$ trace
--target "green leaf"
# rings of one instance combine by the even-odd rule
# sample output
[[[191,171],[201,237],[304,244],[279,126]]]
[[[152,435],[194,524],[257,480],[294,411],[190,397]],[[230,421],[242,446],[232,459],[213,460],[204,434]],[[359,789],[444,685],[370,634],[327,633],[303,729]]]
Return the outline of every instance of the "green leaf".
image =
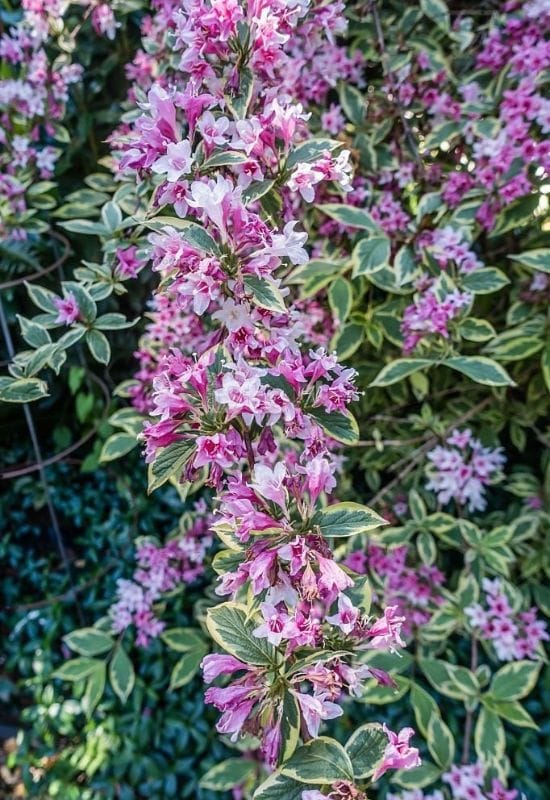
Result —
[[[370,610],[372,599],[372,592],[368,576],[364,575],[357,575],[353,574],[354,585],[347,590],[347,594],[354,605],[360,608],[363,614],[368,615]],[[391,690],[395,692],[395,688]]]
[[[337,204],[336,203],[319,205],[318,207],[324,214],[346,226],[358,228],[375,232],[379,232],[380,230],[371,215],[365,210],[343,204]]]
[[[317,526],[325,537],[347,537],[371,531],[389,523],[367,506],[352,502],[344,502],[328,506],[316,512],[311,521],[311,526]]]
[[[81,234],[90,235],[106,236],[108,232],[105,226],[101,223],[85,219],[76,219],[58,223],[59,226],[70,232]]]
[[[290,152],[286,164],[287,168],[291,168],[300,163],[308,163],[317,160],[326,152],[330,152],[342,146],[342,142],[333,139],[325,138],[313,138],[299,145]]]
[[[491,323],[486,320],[469,317],[463,320],[459,325],[459,334],[465,339],[469,341],[480,342],[486,341],[492,338],[497,334]]]
[[[276,284],[269,280],[252,275],[246,275],[244,278],[244,284],[248,291],[252,294],[255,304],[268,310],[278,313],[284,313],[287,311],[284,299]]]
[[[52,677],[71,682],[75,682],[86,678],[96,670],[98,664],[104,663],[97,659],[86,657],[81,657],[67,661],[53,673]]]
[[[235,151],[223,150],[213,153],[201,166],[201,171],[206,171],[212,169],[217,169],[222,166],[238,165],[244,163],[248,160],[248,156],[244,153]]]
[[[338,357],[341,361],[348,359],[359,347],[363,341],[366,328],[362,325],[354,323],[350,323],[345,325],[335,336],[332,341],[330,346],[331,350],[335,349],[337,353]]]
[[[509,701],[521,699],[528,695],[534,688],[537,682],[542,663],[526,660],[512,662],[505,665],[493,676],[490,689],[492,696],[497,700]]]
[[[449,121],[435,126],[431,132],[426,137],[424,144],[425,150],[432,150],[440,148],[443,143],[448,143],[461,132],[461,126],[459,122]]]
[[[425,519],[427,512],[426,506],[421,496],[417,490],[413,489],[409,491],[408,500],[408,504],[413,518],[416,522],[420,522]]]
[[[495,361],[486,357],[480,356],[460,356],[446,359],[443,364],[465,375],[474,381],[481,384],[491,386],[514,386],[515,384],[504,368]]]
[[[514,361],[523,360],[540,351],[544,346],[544,340],[535,336],[524,336],[520,335],[514,336],[503,334],[492,341],[484,350],[500,361]]]
[[[519,727],[524,727],[538,730],[539,727],[534,720],[518,701],[495,701],[489,693],[482,697],[482,702],[488,709],[507,721]]]
[[[84,694],[82,700],[82,705],[87,718],[90,718],[94,710],[97,706],[103,695],[106,681],[106,666],[104,662],[98,661],[95,669],[88,677]]]
[[[158,488],[171,478],[175,477],[179,479],[184,467],[191,458],[194,452],[194,443],[190,440],[184,440],[175,442],[157,452],[155,459],[149,466],[149,474],[148,493],[152,492]]]
[[[138,441],[135,435],[117,432],[108,438],[103,445],[99,459],[100,462],[107,462],[115,460],[125,455],[137,446]]]
[[[248,67],[244,67],[239,72],[239,86],[238,90],[235,94],[227,95],[225,97],[228,108],[236,119],[244,119],[251,101],[254,87],[254,76],[252,72]]]
[[[455,666],[443,660],[430,658],[421,658],[418,663],[424,674],[434,689],[447,696],[456,699],[463,700],[465,696],[476,697],[479,691],[479,683],[474,673],[464,667]]]
[[[420,370],[433,366],[433,361],[428,359],[416,358],[403,358],[396,359],[382,369],[371,383],[370,386],[388,386],[398,382]]]
[[[51,338],[47,330],[44,326],[43,326],[18,314],[16,316],[20,326],[22,335],[25,341],[33,348],[37,348],[51,343]]]
[[[33,402],[49,395],[47,383],[37,378],[12,378],[8,376],[0,376],[0,401],[5,402],[22,403]]]
[[[340,103],[348,119],[356,126],[361,126],[364,120],[365,114],[365,102],[363,94],[354,87],[346,82],[341,82],[339,88],[339,95]]]
[[[281,774],[303,783],[315,785],[320,784],[330,784],[340,780],[353,780],[353,767],[348,755],[342,746],[336,741],[327,737],[319,737],[310,741],[296,750],[294,754],[281,768]]]
[[[444,31],[448,32],[450,28],[450,14],[446,3],[442,0],[420,0],[420,7],[423,13]]]
[[[339,276],[330,286],[328,293],[328,297],[331,308],[337,317],[341,322],[345,321],[351,310],[353,303],[353,290],[349,281]]]
[[[243,200],[247,205],[267,194],[274,186],[274,180],[264,180],[262,181],[256,181],[251,183],[242,193]]]
[[[70,649],[84,656],[93,656],[111,651],[115,643],[112,636],[96,628],[86,627],[71,632],[63,637],[63,640]]]
[[[44,311],[51,314],[58,314],[54,301],[58,297],[54,293],[43,287],[38,285],[26,282],[25,285],[29,295],[34,304]]]
[[[298,744],[300,732],[301,717],[299,705],[295,695],[291,692],[285,691],[282,704],[281,713],[281,741],[282,751],[279,759],[284,762],[291,757],[294,753]]]
[[[485,294],[492,293],[499,290],[511,282],[502,271],[496,268],[490,267],[486,267],[474,271],[466,275],[462,279],[462,288],[474,294]]]
[[[110,330],[117,330],[132,327],[137,321],[137,319],[133,320],[127,320],[123,314],[112,312],[101,315],[96,320],[93,326],[97,329]]]
[[[123,704],[126,702],[134,686],[135,680],[135,674],[133,666],[127,654],[120,644],[118,645],[110,662],[109,667],[109,680],[114,691]]]
[[[199,649],[192,652],[185,653],[178,661],[175,665],[172,671],[170,680],[169,691],[172,691],[189,683],[197,673],[201,662],[206,652],[206,648],[203,644],[203,649]]]
[[[539,196],[537,192],[523,197],[506,207],[503,211],[498,214],[496,224],[492,230],[488,235],[490,239],[517,228],[522,228],[533,224],[533,215],[539,204]]]
[[[541,370],[548,392],[550,392],[550,346],[546,346],[541,356]]]
[[[106,229],[110,232],[115,232],[122,222],[122,213],[117,203],[113,201],[109,201],[101,208],[101,219]]]
[[[353,766],[355,780],[363,780],[371,776],[382,759],[388,743],[388,739],[380,723],[367,723],[356,729],[344,746]]]
[[[254,762],[244,758],[229,758],[209,769],[200,780],[199,784],[201,788],[216,791],[228,791],[242,784],[254,773],[256,766]]]
[[[455,744],[453,736],[449,728],[438,715],[433,715],[430,720],[428,728],[427,744],[431,754],[438,765],[443,769],[447,769],[453,761],[455,750]]]
[[[205,640],[198,629],[192,628],[171,628],[163,631],[160,638],[170,649],[179,652],[187,652],[199,648],[206,648]]]
[[[433,764],[423,761],[422,765],[408,770],[399,770],[392,775],[392,781],[402,788],[409,789],[415,789],[424,788],[438,779],[441,774],[441,770]]]
[[[540,248],[514,255],[509,255],[508,258],[518,262],[530,268],[548,273],[550,272],[550,248]]]
[[[397,286],[409,284],[412,280],[416,271],[416,263],[414,251],[410,246],[407,245],[400,248],[395,254],[393,266]]]
[[[416,213],[416,221],[421,222],[424,217],[434,214],[434,212],[440,212],[443,207],[444,210],[445,206],[440,192],[429,192],[422,195],[419,201]]]
[[[85,340],[89,350],[95,360],[106,365],[109,363],[111,355],[111,350],[109,342],[105,335],[99,331],[93,329],[86,332],[85,336]]]
[[[327,434],[337,441],[347,444],[352,444],[359,440],[359,431],[357,423],[354,417],[349,412],[345,413],[335,412],[330,413],[321,408],[309,408],[308,412]]]
[[[421,560],[424,564],[431,565],[434,563],[437,556],[437,547],[433,536],[429,533],[425,531],[421,531],[418,535],[416,541],[416,545],[417,551]]]
[[[388,237],[383,235],[379,235],[360,240],[354,249],[353,254],[353,264],[354,262],[352,277],[355,278],[361,275],[370,275],[385,267],[389,267],[390,249],[390,241]]]
[[[278,770],[268,777],[256,790],[253,796],[253,800],[302,800],[302,796],[304,789],[303,783],[298,782],[284,775]]]
[[[181,230],[182,237],[190,244],[198,249],[210,254],[215,255],[219,254],[219,248],[214,238],[201,225],[195,224],[189,224]]]
[[[506,740],[503,726],[498,716],[494,713],[482,707],[479,713],[474,732],[474,739],[475,749],[478,756],[483,762],[488,763],[501,760],[504,756],[506,747]]]
[[[411,687],[410,697],[415,717],[416,724],[424,737],[427,739],[430,722],[433,716],[439,716],[439,707],[431,695],[425,690],[417,684],[413,683]]]
[[[206,621],[207,628],[214,641],[230,654],[246,663],[261,666],[273,665],[276,661],[275,649],[264,639],[253,636],[253,631],[257,626],[256,622],[248,618],[246,606],[232,602],[228,602],[208,609]]]

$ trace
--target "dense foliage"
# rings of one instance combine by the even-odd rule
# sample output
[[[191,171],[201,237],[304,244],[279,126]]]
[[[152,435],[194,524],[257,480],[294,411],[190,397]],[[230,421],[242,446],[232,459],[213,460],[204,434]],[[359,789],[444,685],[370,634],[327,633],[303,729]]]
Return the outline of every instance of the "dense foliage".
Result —
[[[26,404],[26,423],[49,449],[76,451],[82,437],[94,443],[81,468],[107,463],[120,486],[90,493],[91,517],[79,524],[94,577],[85,617],[51,621],[33,664],[7,660],[35,694],[14,760],[28,770],[28,791],[79,797],[209,796],[211,790],[264,800],[361,800],[374,795],[395,800],[513,800],[520,793],[542,798],[540,736],[548,564],[548,394],[550,390],[548,200],[548,101],[544,94],[550,59],[550,8],[545,0],[486,4],[468,10],[440,0],[415,3],[197,0],[71,4],[26,1],[0,40],[3,177],[0,181],[6,302],[1,308],[10,373],[0,379],[0,399]],[[67,478],[41,470],[41,489],[29,478],[19,492],[51,492]],[[32,762],[36,740],[62,757],[50,768]],[[27,566],[37,593],[56,593],[40,576],[43,560]],[[3,547],[17,572],[21,532],[13,531]],[[25,345],[13,354],[7,318],[15,313]],[[101,579],[116,548],[116,585]],[[205,705],[195,699],[199,667],[206,683]],[[197,742],[193,758],[204,763],[199,776],[187,753],[190,736]],[[114,520],[99,522],[112,494]],[[138,445],[149,467],[147,498]],[[73,699],[60,700],[63,682],[73,685]],[[213,725],[232,752],[228,754],[212,738]],[[7,617],[6,624],[25,631],[27,620]],[[98,146],[99,132],[111,124],[107,144]],[[68,251],[55,261],[59,240]]]

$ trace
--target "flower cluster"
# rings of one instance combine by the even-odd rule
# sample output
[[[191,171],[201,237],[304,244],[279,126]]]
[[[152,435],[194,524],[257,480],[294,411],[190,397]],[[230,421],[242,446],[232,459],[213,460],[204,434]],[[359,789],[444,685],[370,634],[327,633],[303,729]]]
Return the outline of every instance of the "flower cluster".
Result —
[[[478,762],[473,764],[452,765],[449,771],[443,774],[442,779],[449,787],[453,800],[516,800],[519,793],[514,789],[507,790],[505,785],[497,778],[492,778],[489,784],[483,763]],[[386,793],[386,800],[443,800],[445,796],[441,790],[437,789],[428,793],[421,789],[415,789],[396,793]],[[490,788],[485,788],[488,783]]]
[[[453,800],[515,800],[518,796],[518,791],[513,789],[508,790],[498,778],[493,778],[489,790],[484,788],[487,782],[486,771],[482,763],[477,763],[458,766],[453,764],[450,770],[442,776],[442,780],[449,786]]]
[[[383,606],[395,607],[399,616],[403,617],[402,631],[406,637],[413,635],[415,628],[419,628],[429,622],[432,614],[443,601],[441,591],[444,581],[444,575],[436,566],[424,564],[417,565],[407,564],[409,549],[406,545],[387,550],[379,546],[369,545],[366,551],[359,550],[353,551],[346,557],[345,564],[351,569],[360,574],[369,574],[373,577],[375,589],[374,599]],[[382,585],[379,592],[377,585]]]
[[[56,163],[63,151],[61,145],[65,133],[58,128],[65,115],[71,86],[82,81],[83,70],[80,64],[71,62],[69,55],[72,49],[68,40],[77,34],[72,31],[64,31],[64,18],[70,3],[64,0],[23,0],[21,20],[0,35],[0,64],[2,68],[0,84],[0,232],[14,239],[26,239],[26,224],[35,215],[26,198],[27,189],[31,188],[31,178],[47,180],[52,179]],[[83,13],[91,14],[94,27],[98,33],[112,36],[115,29],[113,13],[109,5],[91,0],[85,0],[79,4],[87,7]],[[51,48],[56,46],[56,39],[62,32],[67,38],[60,54],[52,59]]]
[[[137,567],[131,580],[123,579],[118,580],[117,600],[110,609],[113,630],[119,634],[134,624],[136,631],[136,643],[141,646],[147,646],[151,639],[157,637],[165,627],[165,623],[156,615],[154,605],[164,594],[182,586],[189,585],[203,574],[205,557],[212,543],[212,538],[209,532],[210,519],[204,501],[195,504],[193,520],[183,534],[176,535],[161,546],[149,540],[143,541],[137,548]]]
[[[435,335],[447,340],[450,336],[449,323],[457,317],[472,301],[472,297],[469,293],[456,290],[441,297],[432,287],[431,279],[422,278],[417,284],[421,291],[414,303],[405,308],[401,329],[404,337],[403,350],[406,354],[412,352],[423,338]]]
[[[474,437],[470,428],[463,431],[454,430],[446,440],[446,447],[438,445],[426,455],[430,463],[427,469],[428,476],[427,489],[435,492],[440,503],[446,505],[453,499],[459,506],[467,506],[470,511],[482,511],[486,508],[485,487],[493,484],[498,479],[500,471],[506,462],[502,447],[493,448],[484,447],[478,439]]]
[[[539,651],[541,643],[550,639],[545,622],[538,619],[536,606],[521,612],[513,608],[500,580],[483,578],[482,585],[485,592],[484,604],[476,603],[466,608],[465,612],[475,633],[491,643],[498,659],[502,661],[510,661],[528,658],[535,659],[540,655]]]
[[[361,590],[363,578],[337,563],[323,531],[324,514],[340,506],[322,507],[336,487],[342,441],[354,436],[355,422],[347,407],[358,398],[355,370],[344,368],[327,348],[335,323],[317,300],[300,300],[284,282],[290,268],[307,265],[306,234],[299,229],[302,203],[315,199],[324,183],[348,194],[351,188],[350,154],[335,140],[309,140],[305,101],[326,96],[337,76],[356,76],[361,58],[349,58],[333,38],[345,29],[341,4],[312,3],[206,3],[196,0],[185,5],[166,3],[147,31],[157,42],[156,59],[170,52],[169,65],[160,81],[145,81],[146,96],[134,85],[143,112],[111,137],[118,178],[125,182],[150,181],[153,211],[170,205],[173,217],[159,221],[143,246],[160,278],[149,326],[139,351],[140,370],[130,394],[135,407],[150,414],[142,433],[153,479],[206,483],[218,493],[211,530],[229,549],[216,555],[213,565],[220,575],[216,593],[231,599],[209,611],[209,630],[226,653],[207,656],[202,664],[207,682],[226,675],[227,685],[209,688],[205,698],[222,712],[217,728],[235,739],[246,732],[259,738],[264,761],[273,767],[281,758],[288,703],[297,708],[297,731],[316,738],[322,722],[342,714],[341,702],[346,695],[359,695],[367,677],[391,686],[387,672],[355,664],[341,653],[361,649],[393,650],[404,645],[399,633],[405,619],[391,606],[378,618],[369,614]],[[224,638],[223,615],[240,616],[245,600],[258,610],[243,627],[253,652],[278,653],[294,666],[291,679],[273,685],[273,666],[248,660]],[[140,626],[141,641],[158,632],[158,620],[137,621],[140,609],[134,582],[123,586],[113,614],[119,629],[132,621]],[[409,746],[410,728],[396,734],[388,731],[388,745],[378,772],[418,764],[418,752]],[[153,593],[187,577],[168,570],[176,543],[153,554],[162,565],[153,581]],[[129,72],[153,74],[152,60],[141,55]],[[384,520],[359,506],[359,517],[375,528]],[[117,268],[126,263],[131,244],[116,251]],[[330,74],[324,66],[341,52]],[[163,40],[162,29],[169,21],[170,40]],[[309,68],[315,81],[303,80]],[[332,660],[329,649],[341,650]]]

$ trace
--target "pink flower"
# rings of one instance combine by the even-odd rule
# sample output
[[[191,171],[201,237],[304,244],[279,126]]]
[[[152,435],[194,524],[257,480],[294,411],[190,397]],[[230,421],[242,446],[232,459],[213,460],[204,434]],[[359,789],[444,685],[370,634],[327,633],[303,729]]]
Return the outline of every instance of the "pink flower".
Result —
[[[80,315],[80,311],[75,295],[70,291],[66,291],[63,298],[53,298],[53,302],[58,312],[55,322],[70,325],[78,319]]]
[[[384,616],[375,622],[370,628],[367,635],[372,638],[368,646],[373,649],[388,649],[393,652],[397,646],[404,647],[405,643],[400,636],[401,627],[406,618],[397,615],[398,610],[398,606],[388,606],[384,612]]]
[[[264,622],[253,631],[253,635],[259,638],[266,638],[273,646],[279,646],[282,640],[285,626],[289,619],[288,614],[280,611],[273,605],[269,603],[262,603],[260,607]]]
[[[321,722],[328,719],[332,719],[341,716],[343,712],[342,708],[338,705],[326,699],[326,694],[321,694],[315,697],[298,691],[291,690],[297,700],[301,710],[308,733],[313,737],[318,737]]]
[[[338,593],[343,591],[347,588],[353,587],[353,581],[336,563],[332,558],[327,558],[317,554],[317,559],[319,566],[320,577],[318,582],[319,588],[328,593],[334,592]]]
[[[306,485],[309,492],[312,504],[314,504],[322,492],[330,493],[336,486],[336,480],[334,476],[335,469],[333,464],[325,457],[318,455],[310,461],[303,467],[299,465],[296,468],[299,473],[306,475]]]
[[[205,683],[210,683],[222,674],[227,674],[241,670],[250,670],[249,665],[243,663],[232,656],[224,654],[209,654],[202,659],[201,666]]]
[[[116,21],[112,10],[108,3],[101,3],[93,8],[92,13],[92,23],[94,28],[98,34],[105,34],[107,38],[113,40],[116,34],[116,30],[119,25]]]
[[[196,442],[196,451],[193,463],[196,468],[216,464],[223,468],[229,468],[245,454],[245,450],[244,445],[237,431],[231,429],[226,433],[218,433],[208,436],[202,435],[197,437]]]
[[[191,146],[189,141],[186,139],[177,143],[170,142],[167,146],[166,154],[155,161],[151,167],[152,171],[158,174],[166,174],[167,181],[173,183],[177,181],[181,176],[190,173],[193,158],[191,154]]]
[[[287,474],[286,467],[283,462],[278,462],[273,469],[263,464],[257,464],[254,469],[253,480],[249,485],[253,489],[261,496],[277,504],[283,511],[286,510],[288,499],[288,494],[284,484]]]
[[[345,594],[340,594],[338,598],[338,613],[334,615],[326,617],[327,622],[338,627],[346,634],[351,633],[359,617],[359,610],[354,607],[350,599]]]
[[[297,166],[287,184],[291,191],[298,191],[306,202],[313,203],[315,196],[315,191],[313,187],[323,179],[323,172],[314,168],[309,164],[304,163]]]
[[[390,769],[410,769],[419,766],[421,762],[418,749],[409,746],[409,740],[415,733],[413,729],[408,727],[404,728],[397,734],[393,732],[383,725],[383,729],[387,736],[389,741],[386,746],[383,758],[373,774],[373,781],[377,780],[386,772]]]
[[[518,791],[514,789],[508,790],[505,787],[498,778],[493,778],[491,785],[491,792],[488,793],[489,800],[514,800],[518,795]]]
[[[139,271],[143,268],[144,264],[137,256],[138,248],[134,245],[124,248],[119,246],[115,251],[115,256],[118,262],[116,269],[117,277],[123,279],[136,278]]]

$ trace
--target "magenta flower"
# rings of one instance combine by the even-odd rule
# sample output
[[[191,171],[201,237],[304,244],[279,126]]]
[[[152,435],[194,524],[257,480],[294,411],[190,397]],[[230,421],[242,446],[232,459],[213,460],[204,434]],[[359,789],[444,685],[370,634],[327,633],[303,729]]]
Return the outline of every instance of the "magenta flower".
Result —
[[[293,691],[299,705],[309,734],[313,737],[317,737],[319,733],[319,729],[322,721],[335,718],[341,716],[343,712],[342,708],[337,704],[328,700],[326,694],[321,694],[317,696],[313,696],[297,691]]]
[[[388,649],[395,652],[396,647],[405,647],[405,642],[400,638],[400,633],[405,617],[398,615],[398,606],[390,606],[385,609],[383,617],[376,621],[369,629],[367,635],[372,638],[368,646],[373,649]]]
[[[338,612],[334,615],[326,617],[327,622],[340,628],[344,634],[350,634],[354,628],[359,617],[359,610],[354,607],[350,599],[345,594],[340,594],[338,598]]]
[[[166,180],[171,183],[177,182],[180,177],[190,172],[193,159],[191,152],[191,146],[189,141],[186,139],[178,143],[170,142],[167,146],[166,155],[162,156],[155,161],[151,168],[153,172],[166,176]]]
[[[386,746],[383,758],[381,762],[377,767],[373,775],[373,781],[377,780],[386,772],[391,769],[410,769],[420,765],[421,761],[418,749],[409,746],[409,741],[415,732],[412,728],[406,727],[396,734],[383,725],[383,729],[389,740]]]
[[[78,319],[80,315],[80,310],[76,298],[72,292],[67,291],[63,298],[53,298],[53,302],[58,312],[58,315],[55,321],[66,325],[70,325]]]

